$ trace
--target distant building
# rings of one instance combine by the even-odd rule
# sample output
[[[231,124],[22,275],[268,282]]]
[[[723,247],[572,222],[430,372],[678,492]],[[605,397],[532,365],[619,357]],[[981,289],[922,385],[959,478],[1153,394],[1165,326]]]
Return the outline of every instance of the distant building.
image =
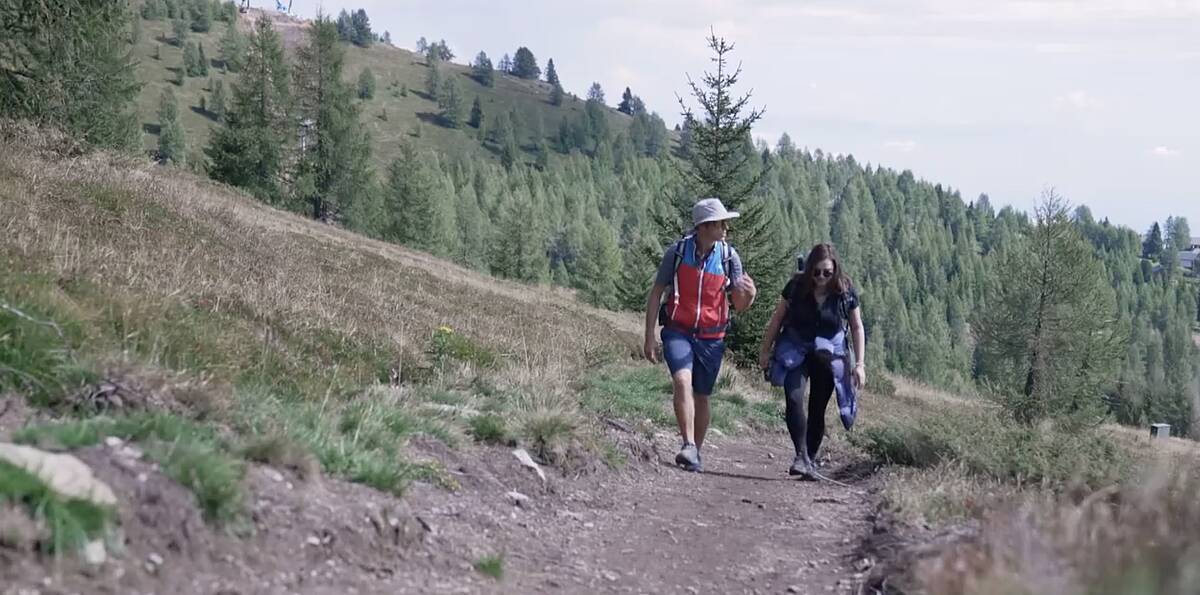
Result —
[[[1197,267],[1200,260],[1200,246],[1193,245],[1189,250],[1178,252],[1178,259],[1180,266],[1185,270],[1194,273],[1200,273]]]

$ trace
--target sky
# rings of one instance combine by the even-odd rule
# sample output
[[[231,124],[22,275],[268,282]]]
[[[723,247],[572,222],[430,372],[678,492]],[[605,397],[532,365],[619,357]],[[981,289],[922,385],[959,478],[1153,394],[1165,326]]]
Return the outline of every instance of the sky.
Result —
[[[852,156],[859,162],[915,172],[916,176],[959,190],[966,201],[986,192],[993,203],[1030,210],[1041,192],[1051,187],[1074,204],[1087,204],[1095,215],[1141,231],[1171,215],[1187,217],[1193,230],[1200,226],[1200,0],[602,0],[592,1],[364,0],[315,2],[294,0],[293,14],[306,17],[364,7],[376,32],[389,31],[395,45],[411,49],[418,38],[445,39],[463,64],[483,49],[495,62],[521,45],[531,48],[541,66],[552,57],[565,89],[583,96],[593,81],[600,82],[613,106],[627,85],[671,125],[680,121],[677,93],[686,97],[688,74],[697,79],[711,65],[705,39],[710,30],[737,44],[733,59],[742,63],[741,91],[753,91],[752,104],[767,110],[754,134],[772,146],[785,131],[798,146]]]

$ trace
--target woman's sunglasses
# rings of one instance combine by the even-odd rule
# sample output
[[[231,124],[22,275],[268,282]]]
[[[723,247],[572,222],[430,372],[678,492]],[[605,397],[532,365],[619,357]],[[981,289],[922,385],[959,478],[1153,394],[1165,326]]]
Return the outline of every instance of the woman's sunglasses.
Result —
[[[814,269],[813,276],[816,278],[824,277],[825,278],[831,278],[834,274],[834,269]]]

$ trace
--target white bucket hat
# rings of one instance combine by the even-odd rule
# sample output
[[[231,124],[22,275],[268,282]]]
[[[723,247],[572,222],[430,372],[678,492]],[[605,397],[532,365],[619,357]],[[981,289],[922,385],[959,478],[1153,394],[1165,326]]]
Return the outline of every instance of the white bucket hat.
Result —
[[[692,210],[693,226],[696,227],[704,223],[727,220],[740,217],[740,213],[728,211],[721,201],[717,198],[704,198],[695,203]]]

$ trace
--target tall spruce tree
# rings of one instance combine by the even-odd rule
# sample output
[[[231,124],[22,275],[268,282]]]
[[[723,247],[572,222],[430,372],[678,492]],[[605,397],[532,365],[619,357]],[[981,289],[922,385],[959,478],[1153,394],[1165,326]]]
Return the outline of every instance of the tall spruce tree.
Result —
[[[441,59],[434,55],[430,55],[427,59],[428,69],[426,73],[426,93],[436,102],[442,89],[442,78],[440,68]]]
[[[158,158],[161,163],[183,164],[186,152],[186,143],[184,130],[178,119],[178,103],[172,90],[168,87],[163,92],[160,97],[158,116],[160,124],[158,151]]]
[[[605,105],[605,95],[601,85],[597,82],[593,82],[588,91],[587,96],[587,101],[595,102],[601,105]]]
[[[483,122],[484,112],[483,112],[479,96],[476,96],[473,102],[469,116],[468,125],[477,129],[481,128]]]
[[[387,179],[384,186],[384,203],[392,218],[384,233],[386,238],[417,249],[437,254],[442,252],[446,241],[441,231],[453,224],[454,207],[453,196],[446,200],[438,194],[441,187],[441,173],[432,167],[434,161],[418,152],[413,146],[405,143],[400,148],[397,158],[389,165]]]
[[[247,189],[259,199],[276,204],[283,198],[281,179],[285,147],[294,134],[290,115],[289,69],[285,63],[281,39],[268,17],[259,17],[249,39],[244,67],[237,80],[230,85],[230,101],[226,108],[226,126],[217,129],[211,138],[206,153],[210,161],[209,173],[214,179]]]
[[[472,75],[475,80],[486,87],[494,87],[494,70],[492,62],[485,52],[481,51],[476,57],[472,67]]]
[[[376,90],[376,80],[374,75],[369,67],[364,67],[358,78],[357,92],[360,99],[368,100],[373,98]]]
[[[1158,222],[1154,222],[1147,234],[1143,244],[1143,257],[1152,260],[1160,260],[1163,250],[1163,239],[1160,227]]]
[[[13,118],[25,118],[59,127],[92,145],[125,149],[135,148],[140,138],[133,103],[140,89],[126,37],[129,9],[127,1],[98,2],[70,0],[49,3],[20,0],[0,7],[0,115]]]
[[[294,80],[297,115],[305,125],[305,137],[295,172],[295,194],[300,204],[304,204],[313,218],[325,221],[336,221],[353,203],[369,191],[371,180],[369,143],[359,119],[358,107],[353,101],[354,92],[344,80],[344,49],[339,44],[337,26],[327,18],[320,17],[309,27],[307,44],[297,50],[297,65]]]
[[[548,61],[545,73],[545,81],[552,86],[559,86],[560,82],[553,59],[552,58]]]
[[[361,8],[354,11],[350,17],[350,41],[356,45],[362,47],[366,47],[375,41],[375,37],[370,25],[369,17],[364,9]]]
[[[225,112],[225,99],[224,84],[222,80],[216,80],[213,84],[209,104],[209,108],[214,118],[218,122],[223,121]]]
[[[622,99],[617,108],[619,112],[631,115],[634,113],[634,103],[633,105],[634,96],[628,86],[622,95]]]
[[[240,33],[235,22],[229,22],[220,41],[219,56],[224,70],[231,72],[239,72],[247,49],[247,42],[245,36]]]
[[[537,64],[534,54],[526,47],[522,46],[517,50],[513,60],[511,73],[519,78],[532,80],[540,77],[541,71]]]
[[[464,119],[465,102],[461,91],[456,80],[448,78],[442,83],[442,87],[438,97],[439,117],[445,126],[456,129],[462,126]]]
[[[1099,421],[1103,404],[1100,398],[1115,380],[1115,372],[1127,338],[1117,329],[1115,296],[1104,275],[1104,267],[1069,216],[1068,203],[1051,191],[1045,194],[1036,208],[1036,225],[1026,239],[1010,246],[1002,255],[996,275],[991,280],[986,309],[980,311],[977,326],[980,368],[996,390],[1004,407],[1016,420],[1031,424],[1048,417],[1086,423]]]
[[[731,336],[734,354],[740,362],[753,361],[756,357],[758,339],[772,308],[770,296],[776,295],[789,274],[795,248],[780,241],[783,236],[778,218],[773,216],[765,200],[755,194],[764,178],[765,170],[759,154],[752,145],[750,131],[765,112],[760,108],[750,108],[750,93],[737,97],[732,93],[739,80],[742,67],[730,68],[729,57],[735,45],[712,33],[707,40],[716,72],[706,71],[699,84],[688,77],[691,97],[699,109],[693,109],[683,98],[679,99],[683,117],[691,136],[691,149],[683,166],[678,169],[684,187],[670,196],[671,208],[663,215],[658,215],[660,245],[665,245],[691,227],[690,208],[699,197],[719,197],[729,209],[740,212],[741,217],[731,226],[730,239],[739,252],[747,271],[757,281],[760,293],[769,298],[757,302],[752,309],[735,318]],[[650,266],[659,255],[649,255],[646,264]]]

